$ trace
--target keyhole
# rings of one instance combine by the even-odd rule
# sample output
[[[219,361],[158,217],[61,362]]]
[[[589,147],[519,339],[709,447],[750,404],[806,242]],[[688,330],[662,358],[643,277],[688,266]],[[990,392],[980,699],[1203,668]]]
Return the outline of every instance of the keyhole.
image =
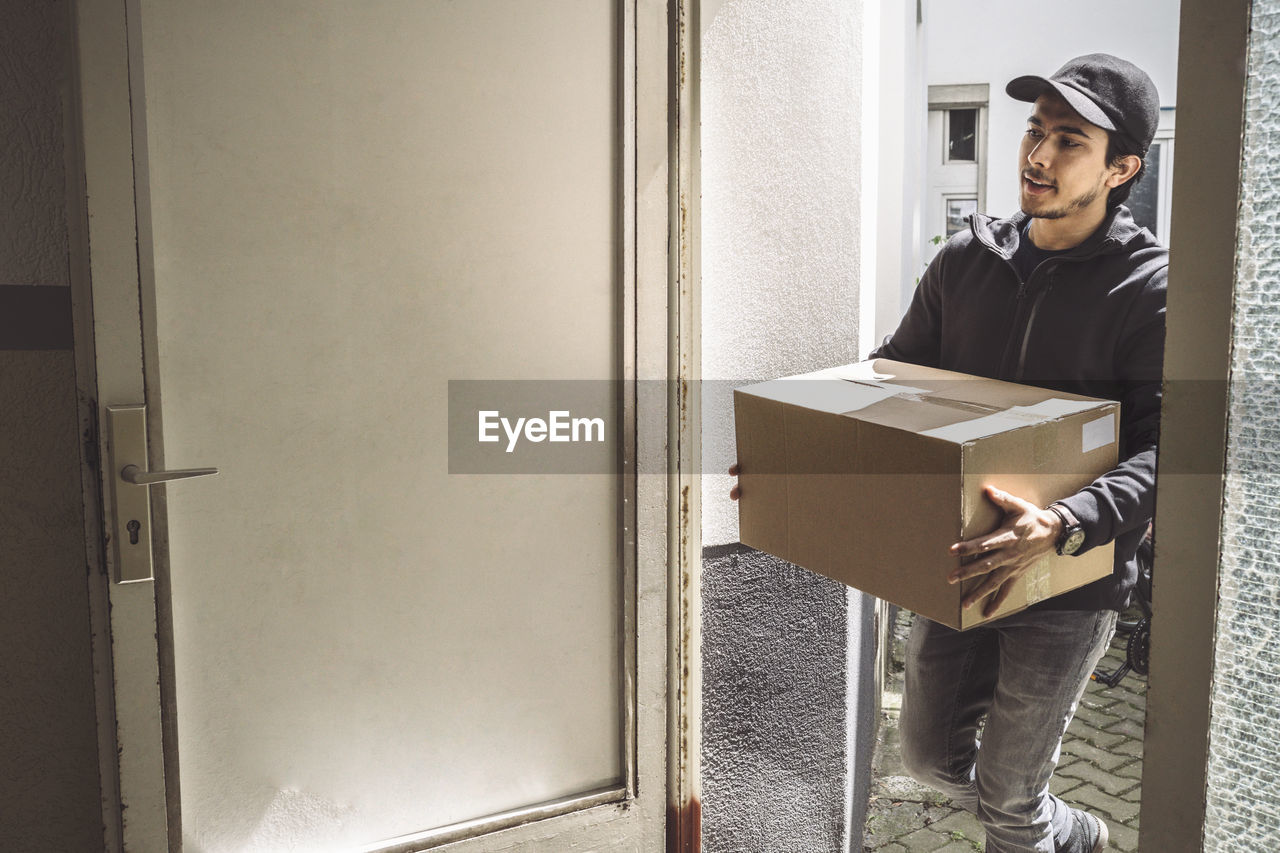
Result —
[[[140,522],[136,520],[132,520],[127,523],[126,528],[128,530],[130,537],[130,544],[138,544],[140,527],[141,527]]]

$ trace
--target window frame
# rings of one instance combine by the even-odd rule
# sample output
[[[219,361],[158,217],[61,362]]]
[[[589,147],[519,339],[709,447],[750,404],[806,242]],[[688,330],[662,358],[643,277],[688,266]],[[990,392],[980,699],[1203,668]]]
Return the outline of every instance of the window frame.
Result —
[[[942,111],[942,165],[977,165],[977,185],[978,211],[985,211],[987,202],[988,134],[990,90],[989,84],[928,85],[928,111]],[[975,156],[977,161],[963,160],[949,160],[948,149],[950,110],[977,109]]]
[[[980,132],[982,108],[966,106],[953,106],[943,109],[943,164],[977,164],[981,159],[979,147],[983,137]],[[974,158],[952,157],[951,152],[951,125],[953,114],[962,111],[974,111]]]

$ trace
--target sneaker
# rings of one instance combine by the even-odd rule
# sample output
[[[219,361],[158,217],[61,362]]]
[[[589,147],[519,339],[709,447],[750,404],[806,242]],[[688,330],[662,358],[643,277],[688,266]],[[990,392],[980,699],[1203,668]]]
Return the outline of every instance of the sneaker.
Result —
[[[1108,831],[1105,823],[1098,817],[1072,807],[1071,812],[1072,825],[1071,834],[1067,843],[1058,849],[1057,853],[1100,853],[1106,849],[1108,840]]]

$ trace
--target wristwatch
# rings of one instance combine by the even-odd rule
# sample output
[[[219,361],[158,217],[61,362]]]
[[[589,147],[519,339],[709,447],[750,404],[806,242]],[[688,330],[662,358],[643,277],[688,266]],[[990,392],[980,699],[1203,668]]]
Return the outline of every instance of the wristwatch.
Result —
[[[1063,528],[1056,542],[1056,550],[1059,555],[1069,556],[1075,554],[1083,544],[1085,537],[1085,533],[1079,522],[1065,505],[1058,503],[1049,504],[1047,509],[1055,513],[1062,520]]]

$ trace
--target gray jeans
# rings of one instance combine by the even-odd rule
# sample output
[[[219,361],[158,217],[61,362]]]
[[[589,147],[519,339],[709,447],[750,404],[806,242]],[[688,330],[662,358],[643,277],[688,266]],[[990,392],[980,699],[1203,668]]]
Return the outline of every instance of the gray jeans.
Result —
[[[1047,789],[1059,757],[1061,741],[1090,675],[1114,634],[1118,613],[1110,611],[1025,611],[962,633],[917,616],[908,643],[900,725],[903,764],[912,777],[947,794],[955,804],[974,813],[987,831],[987,853],[1051,852],[1070,835],[1070,809]],[[986,720],[979,749],[978,726],[985,714]]]

